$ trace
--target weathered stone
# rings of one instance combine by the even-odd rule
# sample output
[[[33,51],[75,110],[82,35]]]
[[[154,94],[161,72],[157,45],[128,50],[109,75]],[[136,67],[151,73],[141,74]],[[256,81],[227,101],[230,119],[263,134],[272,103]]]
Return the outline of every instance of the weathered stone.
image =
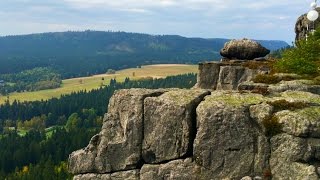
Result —
[[[247,39],[243,38],[245,39],[237,40],[232,40],[226,43],[225,44],[223,48],[220,52],[221,56],[231,59],[250,60],[252,60],[256,58],[263,57],[270,53],[270,50],[267,49],[257,42],[252,40]]]
[[[286,91],[280,94],[281,98],[285,98],[287,101],[292,102],[301,102],[320,105],[320,95],[311,93],[310,92],[298,91]]]
[[[279,121],[279,122],[282,126],[282,130],[287,133],[295,136],[306,137],[310,136],[311,137],[315,137],[319,138],[320,136],[320,106],[316,106],[314,107],[304,108],[304,109],[292,111],[287,110],[276,113],[276,117],[278,117]]]
[[[192,151],[192,144],[196,133],[195,128],[196,130],[196,106],[202,101],[203,97],[209,94],[209,91],[201,90],[179,90],[167,92],[158,97],[149,97],[145,99],[144,124],[144,137],[142,149],[144,161],[148,163],[158,163],[183,157]]]
[[[253,179],[249,176],[244,176],[246,177],[241,178],[241,180],[251,180]]]
[[[287,91],[299,91],[310,92],[316,94],[320,94],[320,85],[314,85],[314,82],[311,80],[294,80],[292,81],[281,81],[280,83],[276,84],[269,85],[268,90],[272,93],[279,93]]]
[[[296,41],[300,40],[304,40],[306,38],[306,34],[310,31],[310,29],[314,27],[314,28],[318,28],[320,24],[320,18],[319,18],[313,23],[307,19],[307,14],[303,14],[298,18],[296,23],[295,25]],[[319,7],[315,9],[320,13],[320,9]],[[309,29],[309,30],[306,29],[310,28]]]
[[[187,158],[189,159],[181,160],[175,160],[164,164],[156,165],[145,164],[142,168],[140,172],[140,176],[141,180],[164,180],[162,179],[171,180],[186,180],[205,179],[200,177],[206,176],[205,175],[201,173],[202,168],[194,163],[191,158]]]
[[[74,176],[73,180],[98,180],[96,179],[103,180],[138,180],[140,179],[140,175],[139,170],[129,170],[131,171],[126,171],[118,172],[110,174],[93,174],[95,173],[82,174]]]
[[[242,66],[221,66],[220,69],[219,77],[217,87],[216,89],[219,90],[237,90],[239,84],[246,81],[250,81],[256,74],[256,71]]]
[[[197,164],[211,171],[213,179],[229,178],[232,179],[239,179],[245,176],[261,175],[262,174],[261,170],[266,168],[268,165],[266,161],[269,154],[260,150],[268,149],[267,144],[268,144],[267,140],[260,131],[255,122],[250,119],[249,108],[251,104],[259,104],[263,99],[262,95],[252,94],[244,94],[221,92],[212,92],[212,95],[206,97],[205,101],[201,102],[197,109],[197,128],[198,130],[196,138],[194,142],[194,158]],[[255,165],[255,161],[262,162]],[[264,146],[258,148],[257,145]],[[262,152],[257,152],[259,150]]]
[[[207,89],[216,89],[216,85],[217,86],[220,69],[221,64],[212,62],[213,63],[201,63],[198,68],[199,70],[197,78],[197,83],[195,86],[196,88]]]
[[[276,137],[271,138],[271,152],[270,165],[273,179],[302,179],[315,180],[319,179],[319,178],[316,172],[316,168],[314,166],[301,162],[307,162],[311,160],[313,155],[313,151],[309,144],[307,139],[298,138],[291,135],[285,134],[284,133],[274,136]]]
[[[273,107],[270,105],[266,103],[261,103],[256,105],[250,106],[250,114],[251,118],[255,120],[259,125],[261,129],[265,134],[266,130],[266,129],[264,125],[263,126],[263,121],[267,118],[272,116],[273,111]]]
[[[141,151],[142,145],[141,145],[143,133],[143,125],[144,99],[147,97],[157,96],[166,91],[164,90],[129,89],[131,90],[117,90],[110,100],[107,114],[105,116],[101,132],[93,138],[88,146],[84,149],[72,153],[69,158],[69,169],[71,173],[75,174],[92,173],[96,172],[101,173],[106,173],[137,168],[141,160]]]

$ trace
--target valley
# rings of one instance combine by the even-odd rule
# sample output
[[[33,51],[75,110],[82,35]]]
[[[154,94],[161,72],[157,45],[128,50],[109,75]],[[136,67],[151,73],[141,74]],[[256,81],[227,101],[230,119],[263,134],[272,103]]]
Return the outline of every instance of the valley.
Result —
[[[117,82],[123,82],[127,77],[133,80],[136,80],[144,78],[162,78],[166,77],[180,74],[193,73],[197,73],[197,65],[175,64],[159,64],[157,65],[151,65],[141,66],[141,68],[132,68],[120,70],[115,72],[115,74],[100,74],[86,77],[82,77],[67,79],[62,80],[62,84],[61,87],[54,89],[50,89],[30,92],[12,93],[7,96],[0,96],[0,104],[2,104],[9,98],[10,102],[15,100],[20,101],[27,101],[46,100],[55,97],[59,97],[63,94],[71,94],[69,93],[85,90],[90,91],[88,90],[96,89],[103,85],[108,85],[111,79],[116,79]]]

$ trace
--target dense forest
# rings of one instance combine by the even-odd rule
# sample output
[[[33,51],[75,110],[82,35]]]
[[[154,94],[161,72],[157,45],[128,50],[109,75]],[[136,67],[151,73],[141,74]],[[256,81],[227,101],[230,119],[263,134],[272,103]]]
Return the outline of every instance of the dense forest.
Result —
[[[25,35],[0,37],[0,74],[11,74],[38,67],[48,67],[57,71],[63,79],[72,77],[85,76],[105,72],[109,69],[122,69],[130,67],[135,67],[140,65],[162,63],[195,63],[206,60],[216,60],[220,59],[219,51],[229,39],[217,39],[187,38],[175,35],[160,35],[156,36],[152,35],[134,33],[116,32],[88,31],[82,32],[69,32],[49,33]],[[283,41],[258,41],[271,50],[275,50],[289,45]]]
[[[8,101],[0,107],[0,179],[48,179],[69,179],[73,177],[67,171],[67,166],[66,161],[69,154],[74,150],[85,147],[92,136],[100,131],[102,123],[102,118],[107,109],[108,101],[115,90],[127,88],[170,88],[174,87],[183,88],[191,88],[196,82],[196,74],[187,74],[185,75],[172,76],[164,79],[149,79],[134,81],[127,79],[122,83],[111,80],[110,85],[94,90],[88,92],[84,91],[74,93],[45,101],[25,102],[14,102],[10,104]]]

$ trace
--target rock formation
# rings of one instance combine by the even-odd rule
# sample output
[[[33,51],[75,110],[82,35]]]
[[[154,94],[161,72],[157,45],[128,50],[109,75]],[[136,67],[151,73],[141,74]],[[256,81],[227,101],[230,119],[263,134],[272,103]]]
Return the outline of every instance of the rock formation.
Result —
[[[313,28],[317,28],[320,27],[320,18],[317,19],[314,23],[310,22],[307,18],[307,14],[302,14],[297,20],[295,27],[296,38],[295,39],[296,41],[301,40],[306,38],[306,35],[308,31],[307,29]],[[315,9],[320,13],[320,9],[319,7]]]
[[[243,38],[245,39],[237,40],[232,40],[226,43],[225,44],[223,48],[220,52],[221,56],[222,56],[229,59],[248,60],[254,60],[252,59],[263,57],[270,53],[270,50],[267,49],[257,42],[252,40],[247,39]]]
[[[122,90],[116,91],[111,99],[101,132],[93,137],[86,148],[73,152],[69,158],[69,170],[75,175],[74,179],[78,180],[83,179],[138,179],[145,180],[156,179],[184,179],[188,180],[201,179],[250,179],[254,178],[275,179],[304,179],[313,180],[320,179],[320,85],[311,85],[307,82],[302,86],[302,80],[294,80],[292,81],[284,81],[276,85],[257,84],[246,82],[240,83],[238,88],[261,86],[268,88],[272,96],[265,96],[247,91],[240,91],[220,90],[212,91],[196,88],[191,90],[179,89],[164,89],[156,90],[138,89]],[[302,103],[306,106],[288,110],[284,109],[276,110],[277,106],[273,102],[281,101]],[[296,84],[306,88],[297,88]],[[278,121],[268,121],[273,118]]]
[[[255,69],[251,69],[243,65],[243,62],[210,62],[206,63],[200,63],[198,69],[199,69],[197,83],[194,88],[197,88],[215,90],[237,90],[239,85],[245,82],[249,81],[258,74],[263,74],[268,73],[269,69],[264,67],[259,68]],[[249,61],[254,63],[258,61]]]

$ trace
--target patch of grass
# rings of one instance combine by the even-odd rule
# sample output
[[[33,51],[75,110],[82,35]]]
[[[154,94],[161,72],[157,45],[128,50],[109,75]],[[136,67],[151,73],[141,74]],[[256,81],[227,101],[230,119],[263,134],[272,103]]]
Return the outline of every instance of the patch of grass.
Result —
[[[286,100],[282,99],[280,100],[272,101],[268,101],[267,103],[272,106],[274,107],[274,112],[278,112],[284,110],[290,110],[292,111],[298,109],[302,109],[309,106],[307,103],[303,102],[290,102]]]
[[[164,78],[168,76],[181,74],[192,73],[198,73],[198,65],[173,64],[165,64],[163,65],[153,65],[143,66],[140,68],[133,68],[121,70],[116,72],[116,74],[109,75],[105,74],[96,75],[87,77],[83,77],[63,80],[60,88],[52,89],[30,92],[12,93],[8,95],[10,102],[12,102],[15,100],[23,101],[27,101],[46,100],[55,97],[59,97],[63,94],[68,94],[82,90],[87,90],[87,91],[98,88],[102,85],[108,85],[111,79],[115,78],[119,82],[123,82],[127,76],[131,79],[139,79],[148,77],[157,78]],[[0,96],[0,104],[4,103],[7,98],[7,96]]]
[[[298,78],[292,75],[285,75],[281,74],[283,75],[278,74],[280,75],[274,74],[259,74],[257,75],[251,80],[256,83],[272,84],[276,84],[280,82],[281,81],[290,81],[298,79]]]
[[[267,74],[259,74],[257,75],[251,80],[255,83],[273,84],[276,84],[280,82],[282,80],[278,77],[273,75]]]
[[[263,101],[264,101],[264,97],[258,94],[250,93],[231,93],[233,92],[229,93],[214,94],[210,96],[208,96],[204,102],[210,106],[214,102],[222,102],[226,104],[227,105],[234,106],[236,107],[243,106],[251,104],[257,104]]]
[[[273,61],[247,61],[247,62],[240,64],[244,67],[246,67],[250,69],[271,69],[272,67]]]

